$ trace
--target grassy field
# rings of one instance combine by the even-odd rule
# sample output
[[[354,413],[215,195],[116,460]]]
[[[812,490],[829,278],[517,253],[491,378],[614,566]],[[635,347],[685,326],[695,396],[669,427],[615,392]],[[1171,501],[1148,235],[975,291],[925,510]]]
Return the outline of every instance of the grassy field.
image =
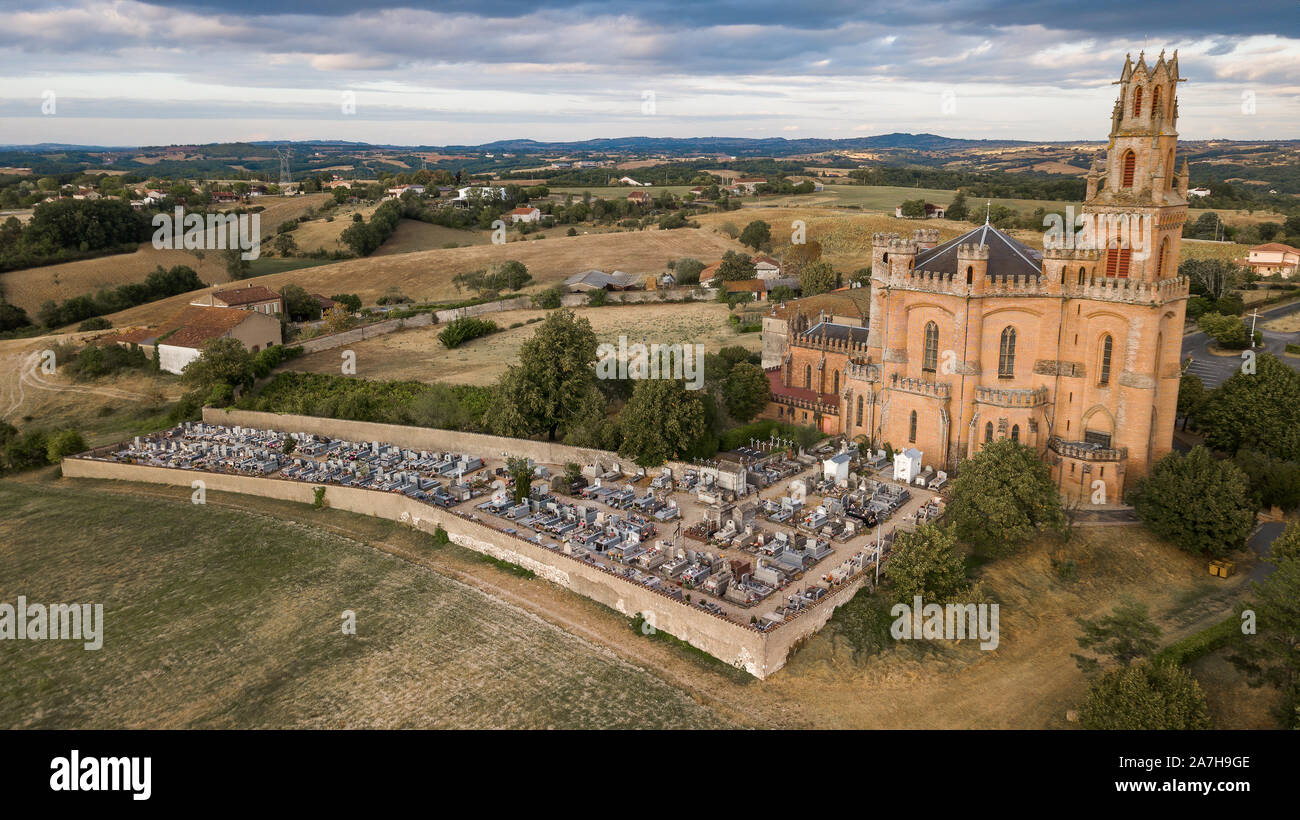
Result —
[[[545,316],[544,310],[519,310],[483,315],[507,330],[446,350],[437,339],[438,328],[418,328],[385,335],[348,345],[356,354],[357,376],[372,380],[410,380],[489,385],[518,361],[518,347],[536,332],[536,323],[510,329],[510,325]],[[645,339],[649,343],[703,343],[706,352],[715,352],[723,346],[739,345],[758,352],[762,345],[759,333],[738,334],[727,322],[728,308],[716,302],[680,304],[655,304],[577,308],[574,312],[590,321],[600,341],[617,345],[618,336],[625,335],[631,344]],[[282,367],[287,370],[338,374],[340,363],[339,350],[326,350],[290,361]]]
[[[0,586],[5,600],[104,604],[104,646],[93,652],[72,641],[4,642],[5,674],[0,682],[0,724],[7,728],[533,728],[718,727],[728,722],[662,681],[598,647],[471,587],[311,523],[314,511],[302,504],[274,517],[191,504],[183,497],[133,497],[107,492],[89,483],[0,481]],[[356,613],[357,635],[341,633],[343,611]]]

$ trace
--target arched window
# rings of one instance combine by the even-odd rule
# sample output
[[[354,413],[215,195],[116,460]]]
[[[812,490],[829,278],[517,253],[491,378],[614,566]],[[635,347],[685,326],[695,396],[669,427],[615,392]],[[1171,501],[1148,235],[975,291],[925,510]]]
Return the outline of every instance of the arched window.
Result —
[[[840,380],[840,375],[838,370],[834,372],[834,392],[837,396],[839,392]]]
[[[999,378],[1014,378],[1015,360],[1016,332],[1014,327],[1008,326],[1001,332],[1000,353],[998,371]]]
[[[1135,89],[1135,93],[1133,105],[1133,116],[1140,116],[1143,98],[1143,90],[1140,86]]]
[[[1127,150],[1124,155],[1122,162],[1122,174],[1121,187],[1125,189],[1132,188],[1134,183],[1136,160],[1136,154],[1131,150]]]
[[[1161,88],[1158,86],[1153,89],[1151,104],[1151,113],[1153,117],[1157,114],[1160,104]]]
[[[1169,249],[1169,238],[1165,237],[1161,242],[1160,248],[1157,259],[1157,266],[1156,277],[1157,281],[1162,279],[1166,269],[1167,265]]]
[[[1128,278],[1132,253],[1131,247],[1127,247],[1128,243],[1124,240],[1122,227],[1114,226],[1114,236],[1109,236],[1110,228],[1107,229],[1106,276],[1112,278]]]
[[[939,337],[938,328],[936,322],[930,321],[925,325],[924,334],[922,372],[934,373],[937,371],[937,364]]]
[[[910,413],[909,428],[909,443],[915,443],[916,441],[918,416],[915,410]]]
[[[805,371],[805,388],[811,389],[812,385],[811,380],[811,366],[806,364]]]
[[[1085,268],[1081,266],[1078,272],[1078,285],[1083,286],[1086,280],[1086,272]]]
[[[986,423],[984,434],[984,439],[985,443],[989,443],[993,441],[994,428],[992,422],[990,421]]]
[[[1109,384],[1112,359],[1113,341],[1111,335],[1107,334],[1102,337],[1100,361],[1100,377],[1099,384],[1104,386]]]
[[[861,426],[863,422],[863,398],[860,393],[857,398],[856,417],[856,425]]]
[[[1018,425],[1013,425],[1010,438],[1014,442],[1019,442],[1020,434],[1020,429]]]
[[[966,272],[966,281],[968,285],[973,284],[973,266],[968,266]]]

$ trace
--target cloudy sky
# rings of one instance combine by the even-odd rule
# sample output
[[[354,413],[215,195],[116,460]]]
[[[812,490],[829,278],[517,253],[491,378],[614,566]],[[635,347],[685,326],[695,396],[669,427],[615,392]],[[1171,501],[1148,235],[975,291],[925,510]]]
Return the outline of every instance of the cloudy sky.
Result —
[[[565,140],[620,136],[852,137],[902,131],[975,138],[1104,139],[1123,56],[1178,49],[1182,74],[1180,131],[1185,138],[1300,138],[1300,1],[1254,0],[1235,5],[1214,0],[1057,2],[1053,0],[833,0],[809,3],[773,0],[567,2],[563,0],[451,0],[447,2],[220,0],[155,3],[133,0],[0,0],[0,145],[45,142],[123,145],[274,139],[336,139],[405,144],[473,144],[506,138]]]

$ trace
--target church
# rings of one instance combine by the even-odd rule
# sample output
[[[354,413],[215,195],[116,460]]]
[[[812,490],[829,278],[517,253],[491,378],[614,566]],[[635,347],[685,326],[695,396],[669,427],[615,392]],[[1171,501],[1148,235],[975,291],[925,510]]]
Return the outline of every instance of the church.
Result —
[[[950,471],[994,440],[1009,438],[1038,450],[1066,498],[1118,504],[1127,483],[1147,474],[1153,463],[1172,450],[1188,282],[1177,274],[1181,233],[1187,211],[1188,166],[1176,167],[1178,62],[1176,53],[1153,64],[1125,59],[1105,154],[1088,170],[1082,215],[1059,231],[1048,231],[1042,248],[1036,250],[987,224],[941,244],[934,229],[874,236],[867,321],[829,314],[794,311],[787,314],[779,359],[768,371],[773,396],[763,415],[895,450],[918,449],[925,464]]]

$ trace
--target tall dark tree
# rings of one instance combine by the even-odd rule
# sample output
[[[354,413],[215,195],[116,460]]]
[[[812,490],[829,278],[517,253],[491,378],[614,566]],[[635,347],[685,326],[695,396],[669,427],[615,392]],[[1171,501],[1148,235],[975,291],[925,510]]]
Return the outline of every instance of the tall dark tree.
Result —
[[[1139,517],[1150,530],[1191,553],[1219,557],[1244,546],[1255,520],[1255,507],[1249,495],[1249,486],[1246,477],[1231,461],[1217,461],[1205,447],[1197,446],[1187,454],[1171,453],[1155,464],[1149,475],[1139,481],[1129,497]]]
[[[957,536],[983,554],[997,556],[1011,554],[1042,530],[1062,531],[1066,524],[1059,491],[1052,482],[1048,468],[1032,448],[1008,439],[1001,439],[988,444],[974,457],[964,462],[952,486],[952,499],[947,516],[955,524]]]
[[[551,312],[534,333],[520,348],[519,364],[512,366],[496,386],[496,400],[488,414],[487,423],[490,429],[501,435],[524,437],[543,435],[554,442],[576,424],[587,423],[604,414],[604,402],[596,386],[595,368],[597,341],[588,319],[576,317],[571,310],[562,308]]]

